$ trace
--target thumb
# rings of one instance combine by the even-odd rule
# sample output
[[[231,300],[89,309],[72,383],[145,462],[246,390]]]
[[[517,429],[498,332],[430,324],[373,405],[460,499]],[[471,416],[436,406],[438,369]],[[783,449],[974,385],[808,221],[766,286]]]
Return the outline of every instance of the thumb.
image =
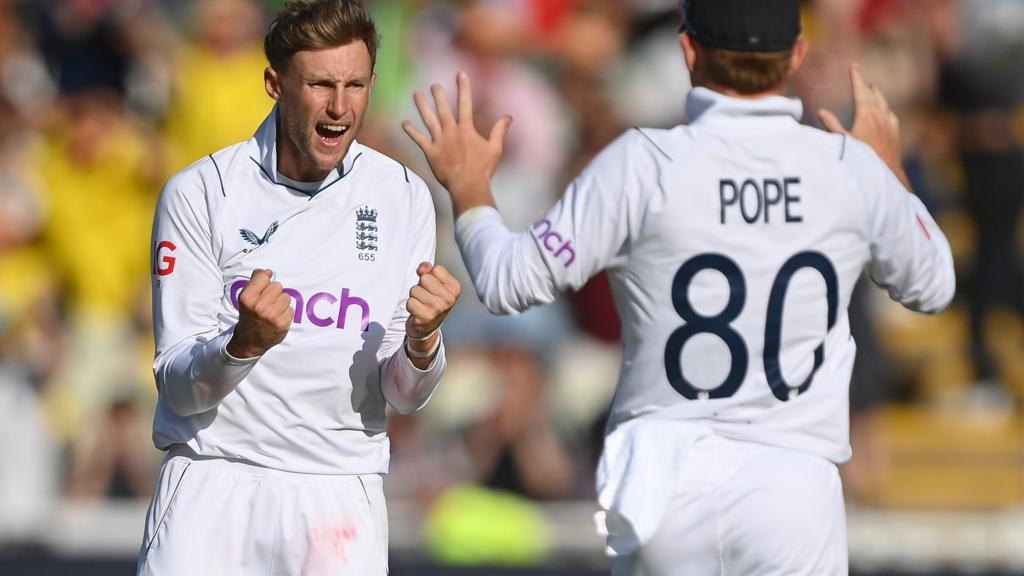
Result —
[[[268,269],[257,268],[253,270],[250,280],[252,282],[257,282],[260,284],[268,284],[273,281],[274,274],[272,270]]]
[[[820,122],[827,131],[834,133],[847,134],[848,132],[842,124],[838,117],[830,111],[825,109],[820,109],[818,112],[818,117]]]
[[[492,128],[489,135],[488,140],[492,145],[496,145],[500,148],[503,144],[506,135],[513,120],[511,115],[505,115],[496,122]]]
[[[421,277],[426,274],[430,272],[433,268],[432,264],[428,262],[421,262],[416,270],[417,275]]]

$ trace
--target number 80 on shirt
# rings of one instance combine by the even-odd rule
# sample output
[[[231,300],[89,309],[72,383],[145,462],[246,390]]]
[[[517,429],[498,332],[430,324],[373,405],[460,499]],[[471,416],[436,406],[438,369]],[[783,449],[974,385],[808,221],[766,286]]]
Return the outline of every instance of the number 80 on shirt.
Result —
[[[696,256],[684,263],[677,272],[672,283],[673,306],[685,323],[671,334],[666,344],[664,359],[667,379],[674,389],[688,400],[728,398],[736,393],[746,376],[749,362],[749,353],[745,340],[730,324],[741,314],[746,298],[746,281],[738,265],[725,255],[710,253]],[[807,267],[818,271],[825,281],[827,306],[827,329],[831,330],[836,323],[838,310],[838,278],[834,266],[826,256],[818,252],[803,251],[788,259],[777,274],[771,288],[765,324],[763,363],[768,383],[774,395],[781,401],[787,401],[806,391],[824,360],[824,342],[814,350],[814,364],[810,373],[803,382],[795,386],[790,385],[781,373],[780,350],[783,305],[789,284],[795,273]],[[731,364],[724,381],[715,388],[701,389],[693,385],[682,373],[681,360],[683,348],[691,337],[703,333],[709,333],[721,339],[730,350]],[[698,273],[708,269],[718,271],[728,280],[729,296],[725,308],[717,315],[705,316],[694,310],[688,293],[691,282]]]

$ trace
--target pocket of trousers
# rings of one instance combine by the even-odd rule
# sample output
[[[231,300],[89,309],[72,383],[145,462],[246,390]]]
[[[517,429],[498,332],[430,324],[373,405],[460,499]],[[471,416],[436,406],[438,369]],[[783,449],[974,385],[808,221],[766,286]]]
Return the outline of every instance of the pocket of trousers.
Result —
[[[157,541],[159,533],[180,491],[186,476],[193,462],[186,458],[173,458],[161,473],[161,478],[158,485],[158,492],[154,496],[149,515],[147,517],[147,532],[150,528],[150,521],[152,521],[152,531],[146,534],[145,549],[141,559],[144,560]]]

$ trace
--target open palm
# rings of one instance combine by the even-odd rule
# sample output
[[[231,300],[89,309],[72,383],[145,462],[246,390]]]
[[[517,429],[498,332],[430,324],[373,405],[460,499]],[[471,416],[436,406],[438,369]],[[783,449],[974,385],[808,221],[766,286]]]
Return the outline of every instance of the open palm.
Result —
[[[484,136],[475,128],[471,86],[468,76],[464,72],[457,75],[458,92],[457,113],[453,112],[443,88],[437,84],[430,86],[435,106],[430,105],[425,95],[418,90],[414,95],[414,101],[429,135],[423,133],[408,121],[403,121],[402,128],[423,152],[435,177],[450,193],[457,214],[478,205],[494,205],[488,185],[500,161],[505,136],[512,120],[511,116],[505,116],[498,120],[491,129],[488,138]]]

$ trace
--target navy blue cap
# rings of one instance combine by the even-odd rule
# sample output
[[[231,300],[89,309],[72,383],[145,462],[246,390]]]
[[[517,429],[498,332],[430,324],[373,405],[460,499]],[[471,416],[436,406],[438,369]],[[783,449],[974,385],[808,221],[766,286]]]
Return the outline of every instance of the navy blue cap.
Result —
[[[707,47],[742,52],[778,52],[791,49],[800,35],[801,30],[799,0],[683,0],[681,7],[684,20],[684,30],[701,44]]]

